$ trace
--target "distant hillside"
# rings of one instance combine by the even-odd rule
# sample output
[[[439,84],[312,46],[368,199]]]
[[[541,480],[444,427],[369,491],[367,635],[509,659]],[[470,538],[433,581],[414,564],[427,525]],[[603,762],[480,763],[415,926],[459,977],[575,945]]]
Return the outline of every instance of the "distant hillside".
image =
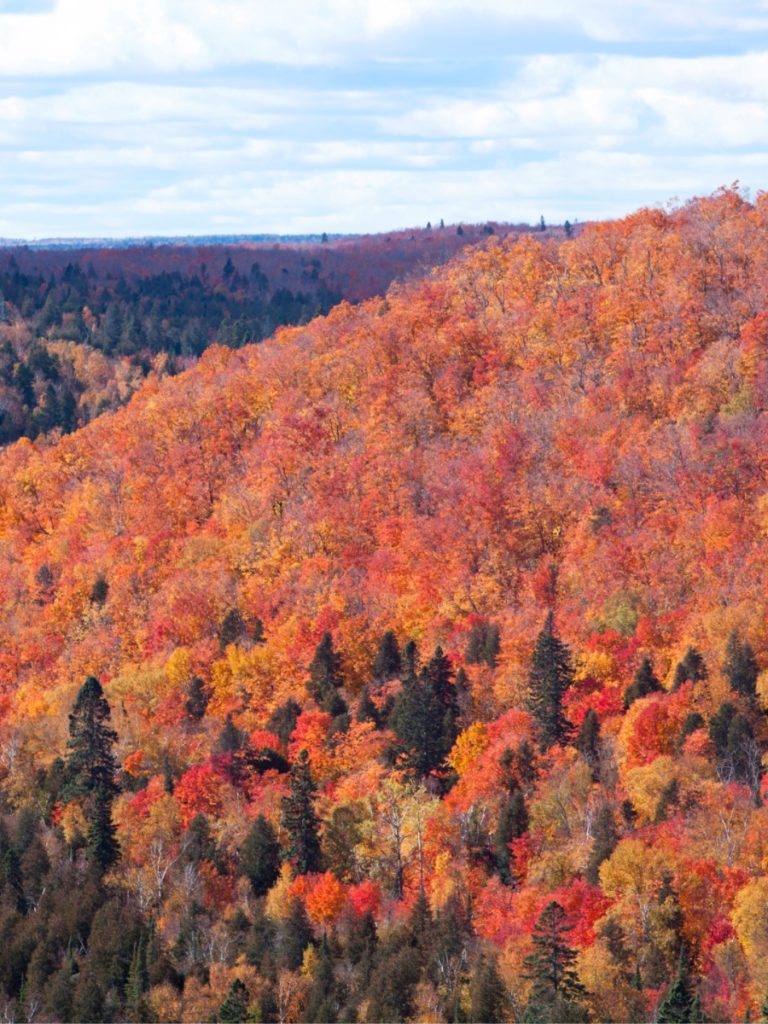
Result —
[[[278,326],[303,323],[330,310],[340,300],[355,302],[386,292],[392,281],[419,276],[494,230],[505,233],[512,229],[487,225],[428,229],[303,243],[235,241],[225,244],[204,244],[200,239],[172,245],[66,246],[58,243],[0,250],[0,443],[25,435],[32,437],[57,427],[67,431],[90,420],[95,409],[114,408],[117,396],[128,397],[141,377],[160,364],[166,373],[190,364],[213,342],[234,347],[270,336]],[[97,381],[95,394],[88,379],[62,352],[80,352],[78,364],[104,367],[106,357],[110,375],[133,384],[106,389]],[[89,359],[88,350],[97,350],[98,358]]]

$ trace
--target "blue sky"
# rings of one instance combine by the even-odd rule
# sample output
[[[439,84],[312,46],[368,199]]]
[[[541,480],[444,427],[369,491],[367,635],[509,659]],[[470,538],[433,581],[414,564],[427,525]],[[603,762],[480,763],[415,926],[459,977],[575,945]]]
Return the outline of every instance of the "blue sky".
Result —
[[[435,221],[564,221],[617,216],[637,208],[706,193],[737,180],[753,193],[768,186],[768,0],[650,0],[622,4],[612,0],[193,0],[0,0],[0,237],[37,237],[384,230]]]

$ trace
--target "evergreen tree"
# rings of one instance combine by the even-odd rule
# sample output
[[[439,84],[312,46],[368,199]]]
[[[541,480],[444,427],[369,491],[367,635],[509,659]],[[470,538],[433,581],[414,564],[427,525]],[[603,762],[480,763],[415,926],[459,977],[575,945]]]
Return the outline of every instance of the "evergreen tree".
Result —
[[[698,1022],[702,1020],[697,1000],[691,989],[689,965],[683,947],[681,946],[677,972],[673,981],[658,1007],[656,1018],[658,1024],[689,1024],[689,1022]]]
[[[218,852],[216,843],[213,837],[208,819],[202,812],[198,812],[191,820],[183,839],[182,849],[184,862],[197,865],[204,861],[216,863],[218,859]]]
[[[241,613],[237,607],[228,610],[221,622],[219,628],[219,638],[220,648],[223,650],[228,646],[236,643],[246,635],[246,627]]]
[[[214,752],[219,755],[236,754],[241,751],[246,741],[246,737],[234,724],[231,713],[228,713],[225,720],[225,724],[214,746]]]
[[[654,672],[651,660],[646,656],[642,661],[634,676],[631,684],[625,692],[624,699],[625,709],[630,707],[636,700],[656,692],[663,692],[663,687]]]
[[[500,976],[495,958],[481,956],[475,966],[470,982],[469,994],[470,998],[469,1021],[473,1024],[491,1024],[505,1020],[508,1002],[507,990]]]
[[[146,952],[143,934],[134,946],[125,989],[125,1007],[130,1021],[141,1022],[147,1020],[147,1008],[145,1004],[144,996],[148,983],[146,964]]]
[[[537,638],[529,676],[529,709],[539,725],[541,748],[546,749],[556,743],[561,743],[568,737],[569,727],[562,710],[564,694],[574,680],[568,647],[555,635],[553,625],[553,613],[549,611],[544,627]]]
[[[524,976],[533,982],[531,994],[523,1019],[528,1022],[578,1022],[587,1020],[587,1014],[582,1002],[586,992],[578,979],[574,966],[577,953],[565,942],[565,937],[573,927],[567,923],[565,912],[559,903],[551,901],[539,917],[532,934],[534,952],[524,960]]]
[[[402,655],[403,671],[406,679],[415,679],[417,675],[419,664],[419,657],[417,643],[412,639],[405,644]]]
[[[697,682],[705,680],[708,674],[705,662],[699,651],[693,647],[689,647],[681,661],[676,665],[672,690],[676,691],[685,681]]]
[[[301,711],[300,705],[290,697],[286,702],[279,706],[272,714],[267,724],[267,728],[280,738],[283,744],[287,745]]]
[[[724,674],[732,690],[752,700],[756,698],[756,686],[759,669],[752,649],[748,642],[741,643],[738,633],[734,630],[729,637],[723,669]]]
[[[359,701],[356,716],[356,720],[359,722],[371,721],[379,729],[382,725],[378,709],[371,698],[367,688],[362,693]]]
[[[398,643],[394,632],[390,630],[383,634],[372,668],[372,675],[375,680],[383,682],[399,677],[402,669],[402,660]]]
[[[490,668],[495,668],[500,650],[500,628],[495,624],[484,621],[479,621],[474,623],[470,632],[465,653],[465,659],[468,664],[487,664]]]
[[[69,716],[69,739],[67,745],[65,800],[100,792],[106,799],[114,796],[119,790],[116,779],[117,764],[113,752],[113,747],[118,735],[109,726],[110,708],[99,682],[93,677],[89,677],[80,689],[72,712]]]
[[[250,996],[247,987],[239,978],[235,978],[229,988],[227,996],[218,1009],[217,1020],[223,1024],[244,1024],[248,1019],[248,1007]]]
[[[703,717],[699,712],[689,712],[682,726],[676,745],[677,751],[682,750],[686,739],[696,731],[703,728],[705,724]]]
[[[528,828],[528,815],[523,794],[520,789],[516,789],[502,806],[494,838],[496,868],[500,879],[506,885],[512,885],[515,881],[511,867],[511,858],[508,844],[524,835]]]
[[[116,828],[112,819],[112,796],[99,789],[94,796],[89,821],[87,837],[87,857],[99,874],[105,873],[120,857],[120,846],[116,832]]]
[[[109,586],[107,581],[103,574],[99,574],[96,579],[91,590],[90,601],[98,606],[103,606],[107,599],[109,591]]]
[[[290,794],[282,799],[282,824],[288,835],[288,845],[283,852],[284,859],[293,862],[298,874],[305,874],[320,870],[321,863],[319,833],[319,822],[314,807],[316,788],[312,775],[307,750],[302,750],[291,769]]]
[[[323,937],[317,952],[317,958],[302,1019],[309,1024],[332,1024],[338,1019],[338,1013],[344,997],[344,992],[335,975],[333,953],[327,938]]]
[[[309,668],[310,677],[306,685],[308,693],[321,709],[335,717],[344,715],[347,710],[347,705],[338,691],[343,686],[342,666],[341,657],[334,649],[331,633],[326,631],[316,650]]]
[[[599,766],[599,747],[600,729],[599,720],[594,710],[590,708],[585,716],[574,744],[592,770],[593,778],[596,778]]]
[[[201,721],[206,712],[209,701],[209,696],[207,688],[203,680],[196,676],[193,676],[186,689],[187,697],[185,704],[185,709],[187,714],[192,721],[197,722]]]
[[[255,818],[241,851],[240,862],[240,873],[249,879],[255,896],[263,896],[273,886],[279,875],[280,851],[276,834],[271,824],[262,814]]]
[[[729,702],[723,702],[710,720],[709,729],[709,736],[714,744],[718,757],[722,758],[726,756],[728,748],[728,736],[730,725],[737,712],[735,706]]]
[[[456,724],[458,710],[450,663],[438,647],[435,655],[417,678],[408,675],[393,705],[388,724],[397,737],[395,752],[408,772],[422,779],[443,768],[445,760],[455,741],[457,733]]]
[[[281,962],[290,970],[296,970],[301,966],[306,948],[312,943],[314,937],[312,928],[308,919],[301,900],[294,898],[291,903],[290,911],[282,930],[280,945]]]
[[[609,804],[603,804],[599,810],[595,822],[593,847],[586,867],[586,878],[589,883],[595,886],[599,884],[599,867],[613,852],[618,842],[618,836],[613,811]]]

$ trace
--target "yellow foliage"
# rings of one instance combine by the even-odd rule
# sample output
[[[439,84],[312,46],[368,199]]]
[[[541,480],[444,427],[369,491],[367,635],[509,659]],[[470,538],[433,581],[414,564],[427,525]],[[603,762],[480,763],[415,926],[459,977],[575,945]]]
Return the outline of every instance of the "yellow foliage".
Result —
[[[180,688],[187,683],[192,673],[191,666],[191,654],[188,648],[183,646],[175,649],[167,660],[165,669],[168,680],[174,688]]]
[[[292,872],[289,864],[285,863],[282,867],[280,876],[274,885],[267,894],[265,902],[265,911],[268,917],[275,921],[286,921],[289,915],[293,898],[291,890],[292,880]]]
[[[453,867],[450,853],[446,851],[441,851],[436,858],[430,886],[430,902],[433,912],[441,910],[448,902],[456,890],[456,873]]]
[[[768,987],[768,878],[760,877],[749,882],[736,894],[731,920],[749,965],[756,998],[761,998]]]
[[[60,823],[66,842],[71,845],[81,840],[87,835],[88,825],[86,818],[81,805],[76,801],[72,801],[64,808],[60,819]]]
[[[471,767],[478,757],[487,749],[489,742],[485,725],[481,722],[476,722],[471,725],[459,735],[452,750],[447,759],[459,776],[464,775],[467,769]]]

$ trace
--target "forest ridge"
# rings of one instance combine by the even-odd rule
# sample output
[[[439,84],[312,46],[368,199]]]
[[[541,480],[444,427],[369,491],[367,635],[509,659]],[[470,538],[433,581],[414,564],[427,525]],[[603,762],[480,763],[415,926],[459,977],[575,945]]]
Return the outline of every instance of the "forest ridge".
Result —
[[[768,748],[765,558],[768,551],[768,198],[726,189],[672,211],[642,210],[624,220],[587,226],[570,241],[529,235],[464,251],[423,281],[406,284],[235,351],[215,344],[184,374],[147,381],[126,405],[63,437],[23,438],[0,453],[0,752],[2,899],[0,982],[9,1011],[33,1020],[609,1020],[758,1020],[768,998],[768,859],[763,756]]]

